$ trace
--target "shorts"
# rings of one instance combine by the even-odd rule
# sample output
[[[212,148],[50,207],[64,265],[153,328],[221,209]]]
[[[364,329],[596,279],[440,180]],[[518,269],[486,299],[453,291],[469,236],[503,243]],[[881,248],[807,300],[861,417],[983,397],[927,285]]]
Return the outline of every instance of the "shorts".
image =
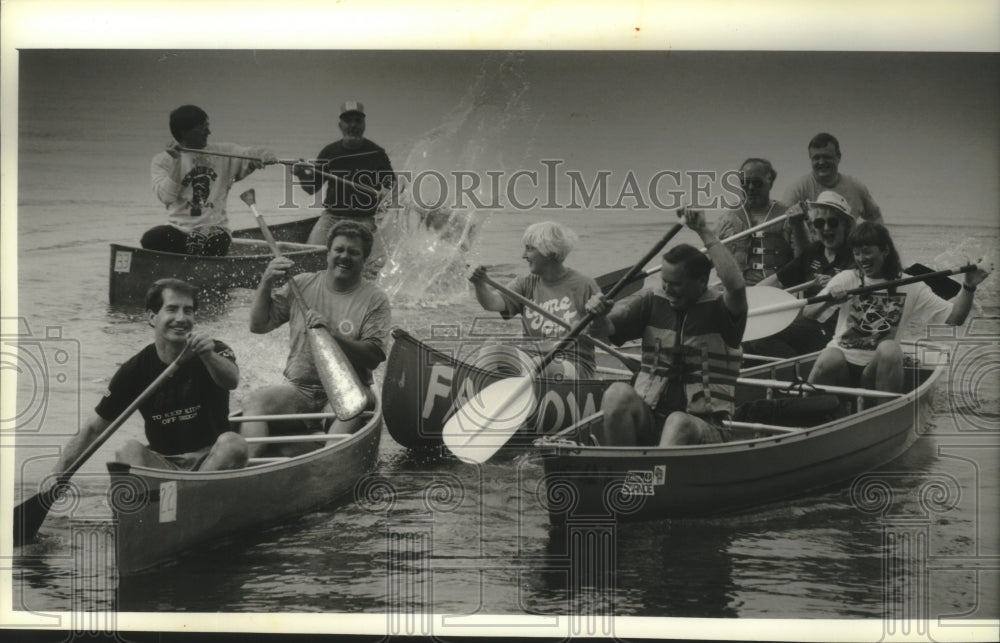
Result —
[[[320,384],[314,385],[291,381],[286,382],[297,391],[302,398],[300,407],[302,413],[313,413],[321,411],[329,401],[325,389]]]
[[[154,468],[167,470],[188,471],[198,471],[209,454],[212,450],[212,446],[207,446],[203,448],[192,452],[170,455],[165,455],[147,448],[147,456],[152,460],[157,461],[161,465]]]
[[[846,364],[850,386],[855,387],[861,386],[860,385],[863,373],[867,365],[859,365],[848,362]]]
[[[730,441],[734,435],[731,428],[723,423],[731,420],[731,415],[725,411],[721,411],[706,416],[687,414],[699,420],[699,444],[709,444]],[[655,446],[659,444],[668,413],[664,413],[652,410],[648,405],[644,405],[646,413],[646,428],[637,434],[637,446]]]

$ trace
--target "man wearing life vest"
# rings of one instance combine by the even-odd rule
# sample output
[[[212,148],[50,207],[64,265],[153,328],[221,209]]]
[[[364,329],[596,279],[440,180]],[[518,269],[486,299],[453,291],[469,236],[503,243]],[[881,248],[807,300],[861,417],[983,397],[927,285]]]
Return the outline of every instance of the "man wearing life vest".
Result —
[[[803,225],[793,226],[788,218],[782,223],[757,231],[747,238],[735,240],[727,244],[741,270],[746,284],[751,287],[774,273],[794,258],[793,248],[804,248],[808,243],[808,236]],[[770,198],[770,191],[777,174],[770,162],[761,158],[748,158],[740,167],[741,185],[743,192],[741,202],[736,208],[724,211],[718,220],[716,232],[719,239],[726,239],[765,222],[778,219],[787,213],[788,206]]]
[[[748,312],[745,283],[734,257],[706,225],[703,212],[683,209],[685,224],[699,235],[709,256],[688,244],[675,245],[662,256],[661,283],[655,289],[643,291],[613,304],[602,294],[594,295],[587,303],[588,312],[606,316],[610,338],[616,345],[642,338],[642,365],[633,384],[613,383],[603,395],[604,425],[593,437],[601,445],[641,446],[709,443],[727,441],[729,431],[724,424],[734,413],[734,393],[742,356],[741,343]],[[724,289],[722,293],[707,286],[713,264]]]

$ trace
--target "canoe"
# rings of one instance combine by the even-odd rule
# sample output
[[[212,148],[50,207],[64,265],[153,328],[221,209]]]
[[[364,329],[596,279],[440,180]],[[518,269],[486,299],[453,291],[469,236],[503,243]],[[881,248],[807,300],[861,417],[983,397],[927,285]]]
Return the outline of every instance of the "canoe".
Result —
[[[923,365],[906,367],[907,393],[878,404],[859,404],[861,411],[801,429],[759,428],[740,431],[736,440],[720,444],[667,447],[618,447],[584,446],[577,443],[577,436],[586,434],[590,426],[603,420],[599,417],[587,418],[567,430],[564,435],[537,439],[534,454],[541,459],[544,469],[544,489],[538,497],[555,525],[578,519],[619,520],[650,520],[731,513],[800,495],[850,479],[893,460],[909,448],[918,436],[916,421],[929,416],[932,389],[944,371],[944,366]],[[781,370],[814,357],[806,356],[744,371],[743,378]],[[737,397],[742,403],[767,396],[767,389],[737,385]]]
[[[245,238],[234,238],[228,256],[200,256],[158,251],[117,244],[110,244],[109,290],[109,303],[113,305],[131,303],[141,303],[149,286],[158,279],[169,277],[181,279],[199,286],[206,295],[223,294],[230,288],[255,288],[265,268],[273,258],[265,241]],[[278,243],[284,254],[296,262],[292,273],[318,271],[326,268],[326,251],[325,247],[284,241]]]
[[[402,446],[411,449],[427,449],[443,447],[442,430],[447,420],[464,401],[486,386],[500,379],[499,375],[473,366],[455,357],[462,347],[460,342],[441,340],[442,349],[435,348],[415,338],[404,330],[398,328],[391,331],[394,341],[387,360],[382,390],[386,426],[393,439]],[[608,380],[582,380],[568,381],[540,378],[536,390],[540,406],[508,444],[513,447],[529,445],[535,438],[566,427],[599,409],[603,392],[610,381],[627,380],[629,376],[616,376]]]
[[[359,479],[375,469],[383,421],[380,404],[362,427],[345,439],[327,443],[321,448],[290,458],[263,458],[244,469],[207,472],[166,471],[114,462],[107,463],[111,484],[108,497],[114,514],[117,564],[120,575],[130,575],[166,561],[184,552],[218,543],[224,538],[284,521],[348,496]]]
[[[305,243],[308,239],[310,233],[319,217],[315,216],[283,223],[267,225],[274,239],[280,242],[284,241],[298,243]],[[233,238],[263,240],[263,235],[259,227],[253,227],[235,230],[232,233]]]

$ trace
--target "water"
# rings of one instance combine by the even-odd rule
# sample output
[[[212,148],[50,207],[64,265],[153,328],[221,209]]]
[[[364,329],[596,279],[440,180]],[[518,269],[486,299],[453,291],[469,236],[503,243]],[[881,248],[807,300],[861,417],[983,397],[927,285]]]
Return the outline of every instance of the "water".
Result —
[[[554,615],[570,611],[656,617],[877,619],[901,605],[886,590],[916,577],[913,570],[883,578],[884,533],[919,523],[929,539],[929,611],[971,619],[997,618],[998,578],[988,567],[998,550],[997,350],[995,325],[968,340],[948,382],[939,388],[929,434],[880,474],[893,482],[895,495],[886,515],[865,512],[853,504],[846,486],[737,516],[616,525],[614,573],[593,582],[614,591],[573,590],[565,538],[525,496],[535,490],[542,468],[524,454],[472,468],[448,458],[418,459],[383,435],[378,471],[396,489],[391,512],[352,502],[235,539],[218,550],[196,553],[138,578],[115,579],[112,556],[88,556],[89,549],[71,540],[69,511],[54,511],[38,540],[15,556],[14,605],[30,611],[64,611],[76,606],[134,612],[386,613],[413,610],[455,614]],[[22,335],[22,368],[47,386],[42,397],[27,376],[21,377],[16,415],[6,412],[3,423],[19,425],[15,475],[18,495],[31,493],[52,466],[58,449],[88,415],[116,367],[151,339],[140,309],[106,306],[108,242],[132,243],[162,216],[148,192],[148,160],[165,141],[166,111],[179,99],[176,60],[152,61],[153,54],[94,52],[78,60],[87,80],[62,84],[57,52],[23,57],[18,202],[18,327],[5,318],[4,342],[15,329]],[[620,145],[654,158],[656,145],[642,138],[663,127],[648,103],[639,103],[629,123],[613,119],[593,86],[622,82],[616,65],[594,64],[585,80],[559,55],[434,57],[449,64],[432,74],[403,55],[341,52],[398,74],[401,90],[395,95],[371,80],[353,78],[372,106],[368,135],[389,148],[396,168],[497,170],[561,154],[585,168],[606,152],[627,168]],[[520,237],[526,225],[542,218],[562,221],[582,234],[567,264],[596,276],[625,266],[661,235],[671,216],[659,211],[546,210],[462,210],[453,213],[468,250],[414,227],[414,210],[405,210],[386,225],[397,238],[383,285],[392,296],[394,324],[426,338],[434,324],[461,322],[464,328],[480,313],[462,275],[465,264],[483,263],[501,280],[523,271]],[[933,199],[962,204],[948,223],[910,214],[912,198],[889,189],[901,170],[879,165],[862,175],[857,155],[849,172],[882,184],[883,206],[905,260],[944,268],[983,255],[1000,262],[997,226],[976,207],[996,194],[996,157],[988,151],[978,160],[994,170],[973,193],[941,183]],[[304,112],[290,122],[278,104],[242,108],[240,55],[206,56],[205,67],[235,74],[223,87],[200,85],[218,139],[260,143],[306,156],[331,136],[304,128],[301,119],[319,126],[315,114]],[[234,407],[252,390],[280,378],[288,341],[284,329],[259,337],[247,329],[251,291],[233,291],[229,300],[200,310],[199,327],[235,347],[242,375]],[[712,132],[728,126],[714,113],[690,115],[690,126],[670,133],[672,154],[695,149],[708,168],[745,155],[742,143]],[[81,490],[73,518],[107,518],[105,462],[123,440],[142,434],[134,418],[74,477]],[[240,188],[256,187],[263,214],[276,221],[307,214],[306,207],[278,208],[284,185],[277,169],[254,174]],[[279,90],[291,90],[305,72],[289,70],[294,54],[263,54],[254,70]],[[890,144],[913,144],[912,121],[932,120],[947,101],[941,97],[924,112],[910,112],[902,127],[879,135]],[[798,155],[805,139],[798,134],[779,145],[783,185],[805,170]],[[694,97],[709,103],[719,86],[671,70]],[[399,604],[387,585],[388,573],[413,572],[411,592]],[[949,509],[930,511],[921,491],[939,484],[950,490]],[[998,315],[996,275],[977,294],[984,316]],[[389,547],[406,533],[418,543],[410,561],[395,563]],[[932,183],[949,158],[941,158],[931,167],[906,167],[911,179]],[[253,226],[252,216],[232,197],[229,204],[233,227]],[[839,132],[863,132],[865,117],[838,119]],[[977,149],[937,149],[967,166]],[[651,59],[640,56],[633,66],[636,75],[654,72]],[[791,110],[802,123],[812,105],[794,101]],[[970,131],[996,129],[995,121],[972,121]],[[414,86],[421,100],[408,103],[403,88]],[[952,74],[958,104],[965,86]],[[764,129],[778,133],[781,119],[774,117]],[[711,65],[692,57],[693,70]],[[687,230],[677,240],[695,242]],[[318,101],[323,90],[305,90]]]

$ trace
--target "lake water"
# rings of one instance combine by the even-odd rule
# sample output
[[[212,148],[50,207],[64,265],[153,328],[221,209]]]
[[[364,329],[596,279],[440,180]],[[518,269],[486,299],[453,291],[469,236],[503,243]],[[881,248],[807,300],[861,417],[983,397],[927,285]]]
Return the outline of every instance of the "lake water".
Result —
[[[349,502],[249,535],[141,576],[118,580],[109,556],[97,556],[70,537],[79,519],[108,517],[104,463],[123,440],[141,435],[141,423],[131,419],[76,476],[80,500],[73,513],[54,511],[37,542],[15,553],[14,607],[35,612],[117,608],[123,625],[131,613],[309,613],[412,614],[411,622],[375,621],[399,632],[425,632],[421,613],[519,616],[532,626],[563,634],[551,617],[569,612],[644,617],[771,619],[869,619],[878,630],[882,617],[906,608],[906,586],[925,579],[926,614],[971,625],[997,617],[1000,488],[997,276],[979,288],[977,324],[962,334],[948,381],[940,386],[922,438],[906,454],[877,473],[892,488],[893,499],[882,513],[855,506],[846,486],[736,516],[617,525],[614,567],[605,591],[573,589],[563,530],[551,528],[544,512],[523,508],[523,499],[543,473],[538,462],[525,453],[474,467],[446,457],[418,459],[383,434],[378,471],[395,489],[395,505],[389,514]],[[16,495],[30,494],[52,466],[59,447],[90,413],[116,367],[150,340],[151,333],[139,308],[107,306],[108,242],[132,243],[162,216],[148,191],[148,160],[166,141],[166,112],[199,92],[181,91],[169,61],[152,87],[138,85],[148,61],[140,54],[120,53],[116,72],[104,68],[116,54],[95,51],[79,61],[88,82],[71,82],[60,100],[58,53],[23,57],[18,200],[18,312],[4,315],[5,352],[13,334],[20,335],[22,357],[17,412],[4,412],[4,429],[17,425]],[[370,116],[369,136],[390,148],[397,169],[516,169],[524,160],[511,152],[510,136],[523,133],[537,158],[593,158],[643,144],[636,123],[623,126],[627,141],[607,135],[605,119],[592,126],[593,139],[557,151],[541,132],[553,114],[585,108],[575,103],[571,83],[564,107],[542,81],[563,82],[564,59],[528,57],[492,73],[475,73],[480,60],[454,65],[473,72],[453,89],[437,72],[424,85],[429,104],[413,108],[425,120],[401,137],[383,102],[381,121]],[[563,221],[582,235],[567,264],[594,276],[624,267],[639,257],[672,221],[661,210],[541,209],[479,211],[476,243],[465,253],[417,233],[398,248],[400,269],[381,282],[392,296],[394,324],[426,339],[435,324],[460,322],[465,329],[481,314],[459,269],[466,263],[484,263],[499,280],[524,271],[520,238],[525,226],[542,218]],[[998,226],[975,206],[996,194],[996,150],[981,159],[995,171],[979,185],[942,185],[933,198],[964,203],[947,221],[908,213],[921,200],[897,194],[884,174],[869,170],[904,260],[946,268],[983,255],[1000,264]],[[259,337],[247,329],[251,291],[233,291],[229,300],[199,311],[199,327],[232,345],[243,375],[233,405],[253,389],[279,379],[288,345],[284,329]],[[262,143],[307,157],[335,134],[301,133],[276,102],[237,121],[234,97],[211,91],[213,128],[228,132],[212,139]],[[723,149],[730,160],[746,156],[754,143],[710,136],[720,121],[695,114],[689,132],[673,134],[673,149]],[[280,208],[284,177],[272,167],[233,188],[256,187],[262,213],[273,223],[308,214],[306,207]],[[887,573],[887,534],[920,532],[924,548]],[[816,126],[781,144],[777,154],[798,160],[782,166],[776,193],[806,169],[800,150]],[[414,580],[402,597],[391,586],[399,576],[391,545],[403,533],[417,543],[407,564]],[[436,481],[461,497],[443,510],[429,511],[426,495]],[[290,85],[283,58],[252,72],[278,88]],[[234,196],[228,202],[233,228],[253,226],[252,216]],[[576,626],[620,634],[639,621],[598,621]],[[391,68],[417,86],[419,70],[371,56],[372,64]],[[937,167],[968,163],[967,150],[941,149]],[[216,70],[244,63],[236,55],[206,59]],[[717,87],[688,79],[708,102]],[[881,136],[890,141],[907,139],[905,124]],[[593,72],[612,83],[617,72],[609,65]],[[938,174],[927,167],[914,180],[932,183]],[[651,128],[655,115],[641,109],[642,125]],[[810,105],[797,105],[801,121]],[[695,241],[688,230],[677,241]]]

